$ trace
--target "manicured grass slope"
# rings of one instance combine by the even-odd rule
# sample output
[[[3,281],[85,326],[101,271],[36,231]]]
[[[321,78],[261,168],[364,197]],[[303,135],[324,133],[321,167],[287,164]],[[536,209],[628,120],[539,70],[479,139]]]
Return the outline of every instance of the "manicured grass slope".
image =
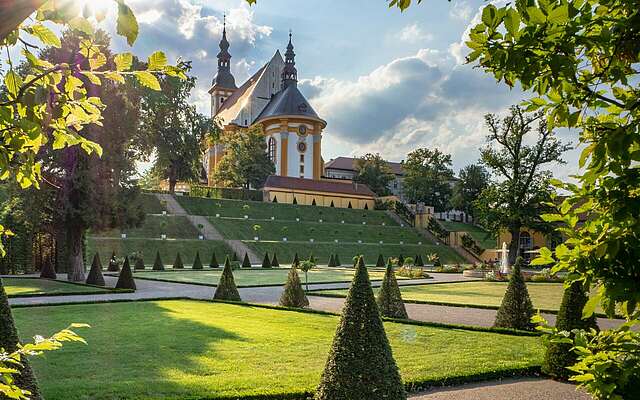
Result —
[[[74,322],[87,322],[93,328],[81,331],[89,345],[67,344],[63,349],[33,360],[33,365],[47,400],[68,399],[190,399],[289,393],[315,390],[338,322],[338,317],[192,301],[162,301],[151,302],[99,304],[15,309],[14,314],[22,337],[26,339],[35,334],[50,334]],[[406,383],[540,365],[542,358],[540,338],[386,323],[385,328],[402,375]]]
[[[232,200],[221,200],[181,196],[175,196],[176,200],[192,215],[205,215],[214,216],[218,214],[223,217],[231,217],[242,218],[246,215],[251,219],[261,219],[268,220],[273,216],[277,220],[284,220],[295,221],[296,217],[303,221],[310,221],[317,222],[320,218],[325,222],[339,223],[343,220],[347,223],[360,224],[364,221],[371,225],[396,225],[398,224],[383,211],[373,210],[360,210],[313,206],[296,205],[273,203]]]
[[[89,238],[88,243],[88,254],[92,257],[97,250],[100,254],[102,264],[105,269],[112,251],[116,251],[117,257],[123,257],[126,255],[130,255],[135,252],[142,252],[145,263],[149,269],[155,260],[156,251],[160,251],[163,262],[168,266],[172,265],[179,250],[183,261],[187,265],[191,265],[195,257],[196,251],[200,252],[201,260],[208,265],[212,251],[215,251],[219,262],[224,261],[224,256],[233,253],[223,241],[201,240],[173,240],[139,239],[115,239]]]
[[[439,221],[442,226],[448,230],[454,232],[466,232],[481,246],[486,249],[492,249],[496,247],[496,239],[494,235],[480,227],[470,224],[466,224],[461,222],[445,221]]]
[[[126,233],[128,238],[152,238],[159,239],[163,233],[169,238],[194,239],[198,239],[198,231],[185,216],[165,215],[146,215],[143,225],[137,228],[119,229],[103,232],[95,235],[102,237],[112,237],[119,238],[121,233]],[[165,225],[163,228],[163,222]]]
[[[239,286],[272,285],[284,285],[289,269],[285,268],[265,269],[254,268],[252,269],[240,269],[233,271],[235,284]],[[146,272],[137,274],[137,277],[193,283],[201,283],[214,285],[218,284],[222,271],[222,267],[214,270],[208,269],[204,271],[190,271]],[[340,268],[314,268],[308,272],[309,283],[334,282],[351,282],[354,273],[354,269]],[[368,271],[372,280],[382,280],[384,274],[383,270],[373,270]],[[305,282],[305,277],[303,272],[299,272],[300,278],[303,283]]]
[[[151,214],[160,214],[166,209],[162,205],[160,201],[154,194],[148,193],[144,193],[141,195],[141,199],[145,212]]]
[[[62,282],[44,279],[18,278],[2,278],[4,287],[9,297],[18,295],[21,296],[47,294],[58,294],[63,293],[67,294],[92,292],[99,293],[106,292],[106,290],[97,287],[71,284]]]

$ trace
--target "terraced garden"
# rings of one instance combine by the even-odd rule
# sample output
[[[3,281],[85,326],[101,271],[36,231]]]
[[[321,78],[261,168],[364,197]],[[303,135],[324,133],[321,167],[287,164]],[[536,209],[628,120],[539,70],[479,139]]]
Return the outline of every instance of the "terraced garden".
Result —
[[[479,245],[485,249],[491,249],[496,248],[496,239],[494,235],[478,226],[464,223],[460,222],[448,221],[438,221],[443,227],[449,231],[454,232],[467,232]]]

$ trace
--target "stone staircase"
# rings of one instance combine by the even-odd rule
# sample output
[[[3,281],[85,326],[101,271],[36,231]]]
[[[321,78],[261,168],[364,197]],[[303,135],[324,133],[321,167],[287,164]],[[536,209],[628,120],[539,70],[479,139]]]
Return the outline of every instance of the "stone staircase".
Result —
[[[176,200],[174,196],[169,194],[156,194],[157,198],[164,203],[168,213],[174,215],[179,215],[186,216],[190,222],[206,240],[215,240],[224,241],[232,251],[236,253],[241,259],[246,252],[252,264],[260,264],[263,260],[254,253],[246,244],[239,240],[233,240],[225,239],[209,220],[204,216],[189,215],[186,211]]]

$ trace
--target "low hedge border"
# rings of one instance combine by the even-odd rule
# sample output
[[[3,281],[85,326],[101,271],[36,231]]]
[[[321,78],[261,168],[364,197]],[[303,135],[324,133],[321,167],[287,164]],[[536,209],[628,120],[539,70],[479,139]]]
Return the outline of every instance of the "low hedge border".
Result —
[[[126,293],[134,293],[135,291],[131,289],[118,289],[89,284],[78,282],[74,282],[58,279],[43,278],[32,276],[14,276],[4,275],[3,278],[33,280],[44,280],[58,282],[65,284],[102,289],[101,291],[87,291],[89,290],[73,292],[46,293],[24,294],[20,294],[8,295],[8,298],[19,298],[42,297],[73,296],[71,295],[102,295]]]

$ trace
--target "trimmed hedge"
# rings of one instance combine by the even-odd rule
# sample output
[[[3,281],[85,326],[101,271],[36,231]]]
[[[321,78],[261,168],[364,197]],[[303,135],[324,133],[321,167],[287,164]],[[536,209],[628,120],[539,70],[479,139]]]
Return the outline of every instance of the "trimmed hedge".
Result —
[[[128,256],[125,256],[125,260],[122,268],[119,274],[117,282],[115,288],[118,289],[127,289],[136,290],[136,287],[132,272],[131,270]]]
[[[271,266],[274,267],[280,267],[280,266],[275,250],[273,256],[271,263]]]
[[[265,254],[261,267],[264,268],[270,268],[272,267],[270,258],[269,257],[268,253],[265,253]]]
[[[219,264],[217,260],[215,252],[213,252],[212,255],[211,260],[209,264],[209,267],[212,268],[219,268]]]
[[[392,265],[390,263],[386,268],[386,270],[380,291],[376,300],[382,316],[391,318],[408,319],[408,316],[395,275]]]
[[[496,316],[494,326],[499,327],[526,330],[534,330],[536,325],[531,322],[534,312],[525,281],[521,273],[521,268],[523,261],[522,257],[518,257],[513,267],[507,288]]]
[[[295,268],[290,268],[283,292],[280,298],[279,304],[284,307],[292,307],[303,308],[309,306],[309,302],[304,291],[298,274]]]
[[[173,267],[175,269],[184,269],[184,265],[181,258],[180,252],[177,252],[176,258],[174,262]]]
[[[102,272],[102,267],[99,255],[97,252],[94,256],[91,267],[85,283],[98,286],[105,286],[105,281]]]
[[[165,268],[162,260],[159,251],[157,251],[155,260],[152,269],[155,271],[163,271]]]
[[[245,253],[242,264],[242,268],[251,268],[252,265],[249,258],[247,253],[245,251]]]
[[[200,258],[199,251],[197,251],[196,254],[195,259],[192,265],[192,269],[195,270],[201,270],[203,269],[203,265]]]
[[[228,257],[225,260],[224,268],[222,273],[217,287],[213,297],[214,300],[220,300],[241,301],[241,298],[237,289],[233,275],[230,261]]]
[[[376,264],[376,267],[380,268],[384,268],[385,266],[384,258],[383,258],[382,254],[379,254]]]
[[[136,260],[134,264],[134,270],[144,270],[145,268],[145,264],[143,259],[141,255],[137,257],[136,256]]]

